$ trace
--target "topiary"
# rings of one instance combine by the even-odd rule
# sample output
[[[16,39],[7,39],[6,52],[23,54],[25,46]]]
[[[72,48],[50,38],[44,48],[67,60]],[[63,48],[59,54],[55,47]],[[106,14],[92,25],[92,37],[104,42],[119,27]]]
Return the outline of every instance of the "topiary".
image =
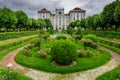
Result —
[[[94,35],[90,34],[91,35],[86,35],[85,34],[84,39],[91,39],[92,41],[97,43],[98,42],[98,38]]]
[[[39,56],[42,58],[46,58],[47,56],[47,55],[46,51],[42,50],[41,50],[39,51],[38,52]]]
[[[86,47],[90,47],[96,49],[98,48],[98,44],[94,42],[90,39],[82,39],[82,41],[84,44],[84,49],[86,49]]]
[[[78,50],[78,57],[90,57],[94,54],[88,49],[86,50]]]
[[[58,35],[56,38],[57,40],[64,39],[64,40],[68,38],[64,35]]]
[[[79,27],[75,34],[75,40],[77,41],[82,39],[83,37],[83,36],[82,32],[80,28]]]
[[[74,61],[76,61],[77,54],[77,50],[75,44],[68,40],[59,40],[55,41],[55,42],[52,48],[51,49],[52,60],[59,64],[65,65],[70,64]]]

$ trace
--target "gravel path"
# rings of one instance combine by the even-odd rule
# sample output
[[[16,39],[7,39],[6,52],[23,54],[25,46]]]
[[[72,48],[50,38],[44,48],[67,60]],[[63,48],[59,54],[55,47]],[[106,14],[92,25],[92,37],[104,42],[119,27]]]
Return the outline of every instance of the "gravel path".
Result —
[[[36,70],[31,68],[27,68],[20,65],[16,63],[14,59],[16,54],[22,49],[24,49],[22,48],[24,47],[20,48],[11,52],[7,55],[0,61],[0,65],[4,67],[6,67],[9,65],[7,64],[12,64],[12,67],[11,68],[20,72],[28,76],[29,77],[33,78],[33,80],[95,80],[97,76],[98,76],[114,68],[120,64],[120,55],[119,55],[113,51],[110,50],[102,47],[104,49],[109,52],[112,56],[112,58],[109,62],[104,65],[97,68],[92,69],[90,70],[79,72],[67,74],[61,75],[63,74],[46,73],[48,72],[38,71]]]

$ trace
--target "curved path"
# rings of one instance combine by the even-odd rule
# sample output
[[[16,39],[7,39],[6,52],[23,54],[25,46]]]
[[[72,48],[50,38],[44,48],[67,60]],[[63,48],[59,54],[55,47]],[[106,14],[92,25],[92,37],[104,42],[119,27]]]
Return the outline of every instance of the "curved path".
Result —
[[[24,48],[22,47],[18,49],[13,51],[8,54],[0,61],[0,65],[4,67],[6,67],[9,65],[7,64],[12,64],[11,70],[12,69],[16,70],[28,76],[29,77],[33,78],[33,80],[95,80],[97,76],[99,76],[104,73],[114,68],[120,64],[120,55],[119,55],[113,51],[110,50],[103,47],[102,48],[109,52],[112,56],[111,60],[107,63],[105,65],[101,66],[100,67],[85,71],[77,72],[76,73],[64,74],[65,75],[59,74],[49,73],[41,71],[36,70],[31,68],[27,68],[20,65],[16,63],[14,59],[16,54],[22,49]]]

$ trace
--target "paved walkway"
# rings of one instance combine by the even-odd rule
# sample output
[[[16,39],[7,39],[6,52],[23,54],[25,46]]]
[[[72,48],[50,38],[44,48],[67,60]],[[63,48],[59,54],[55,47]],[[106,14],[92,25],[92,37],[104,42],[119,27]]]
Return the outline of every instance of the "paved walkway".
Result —
[[[11,68],[20,72],[28,76],[29,77],[33,78],[33,80],[95,80],[97,76],[99,76],[104,73],[114,68],[120,64],[120,55],[119,55],[113,51],[109,50],[110,49],[102,48],[109,52],[112,56],[112,58],[109,62],[104,65],[97,68],[92,69],[90,70],[78,72],[75,73],[65,74],[64,75],[60,74],[49,73],[41,71],[36,70],[31,68],[27,68],[20,65],[16,63],[14,59],[16,54],[22,49],[24,49],[22,48],[24,47],[20,48],[11,52],[8,54],[1,60],[0,65],[4,67],[6,67],[9,65],[7,64],[12,64],[12,67]]]

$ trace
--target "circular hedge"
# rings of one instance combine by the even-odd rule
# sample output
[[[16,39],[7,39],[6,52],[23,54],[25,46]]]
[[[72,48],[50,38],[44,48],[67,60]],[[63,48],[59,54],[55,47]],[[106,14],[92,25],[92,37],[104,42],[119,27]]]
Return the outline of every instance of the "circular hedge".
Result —
[[[63,65],[67,65],[73,63],[71,62],[76,61],[77,53],[77,49],[74,43],[68,40],[59,40],[55,41],[55,42],[52,48],[51,47],[52,60],[59,64]]]

